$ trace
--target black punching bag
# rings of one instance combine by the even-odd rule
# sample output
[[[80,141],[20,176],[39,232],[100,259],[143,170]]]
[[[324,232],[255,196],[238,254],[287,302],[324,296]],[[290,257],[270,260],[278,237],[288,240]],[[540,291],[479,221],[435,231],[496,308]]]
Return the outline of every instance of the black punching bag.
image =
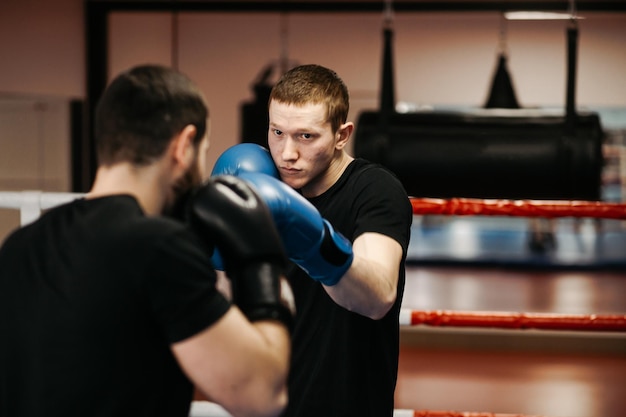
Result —
[[[493,93],[485,108],[465,111],[423,111],[411,113],[397,113],[382,105],[392,96],[387,92],[382,92],[381,110],[361,112],[357,120],[354,141],[354,155],[384,165],[397,175],[410,196],[419,197],[448,198],[458,197],[492,199],[599,200],[601,196],[601,175],[603,160],[601,147],[604,136],[599,117],[595,112],[575,112],[574,90],[576,30],[570,29],[568,33],[568,92],[566,109],[559,111],[519,108],[506,67],[506,61],[501,59],[494,78]],[[388,83],[383,83],[383,89],[389,89]]]
[[[268,148],[267,140],[267,136],[269,120],[268,109],[268,101],[273,85],[270,81],[274,69],[274,65],[269,65],[263,69],[252,87],[254,95],[253,100],[249,102],[244,102],[241,106],[240,142],[244,143],[255,143]]]

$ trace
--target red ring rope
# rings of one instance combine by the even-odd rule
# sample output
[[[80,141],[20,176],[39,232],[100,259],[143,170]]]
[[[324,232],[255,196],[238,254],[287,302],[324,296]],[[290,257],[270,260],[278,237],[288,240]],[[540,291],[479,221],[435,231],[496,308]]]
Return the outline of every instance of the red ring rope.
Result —
[[[529,329],[591,331],[626,331],[626,315],[601,315],[597,314],[587,315],[574,315],[547,313],[484,312],[454,311],[444,311],[440,310],[426,311],[415,310],[410,312],[410,323],[402,323],[400,324],[463,327],[490,327],[510,329]]]
[[[620,219],[626,219],[626,204],[589,201],[528,200],[481,199],[461,198],[440,199],[432,198],[418,198],[410,197],[413,210],[413,214],[420,215],[428,214],[453,215],[483,215],[506,216],[539,217],[586,217]]]
[[[417,410],[414,410],[410,417],[533,417],[519,414],[507,414],[484,412],[467,412],[445,411],[418,410]]]
[[[526,416],[519,414],[505,414],[485,412],[467,412],[445,411],[418,410],[414,410],[412,416],[413,417],[533,417],[531,416]]]

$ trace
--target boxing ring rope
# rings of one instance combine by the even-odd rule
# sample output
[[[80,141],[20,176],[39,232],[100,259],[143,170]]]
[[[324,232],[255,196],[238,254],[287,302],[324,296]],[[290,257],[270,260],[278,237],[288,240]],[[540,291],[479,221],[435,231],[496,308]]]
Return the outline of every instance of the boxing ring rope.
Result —
[[[407,326],[425,325],[443,327],[481,327],[511,329],[570,330],[578,331],[626,331],[626,315],[573,315],[546,313],[494,312],[480,311],[445,311],[439,310],[425,311],[402,309],[400,315],[400,325]],[[486,215],[544,217],[588,217],[618,219],[626,219],[626,204],[588,201],[504,200],[486,200],[462,198],[441,199],[427,198],[409,198],[412,205],[414,214],[463,215]],[[36,191],[22,191],[20,192],[0,192],[0,208],[20,209],[20,225],[26,224],[36,219],[42,211],[84,196],[80,193],[60,193]]]
[[[484,412],[466,412],[448,411],[426,410],[410,410],[398,409],[394,411],[393,417],[533,417],[533,416],[517,414],[508,414]]]
[[[440,327],[472,327],[510,329],[522,330],[527,329],[551,330],[590,331],[604,331],[621,332],[626,331],[626,315],[603,315],[593,314],[589,315],[577,314],[532,313],[478,311],[455,311],[437,310],[425,311],[405,309],[401,309],[399,323],[404,326],[426,325]]]
[[[482,199],[460,198],[441,199],[433,198],[421,198],[409,197],[414,215],[454,215],[463,216],[467,215],[533,217],[553,218],[560,217],[584,217],[626,220],[626,204],[591,201],[531,200]],[[21,224],[25,224],[37,218],[41,211],[83,196],[79,193],[62,193],[35,191],[21,191],[19,192],[0,192],[0,208],[19,209],[21,214]]]
[[[85,194],[75,193],[62,193],[35,191],[22,191],[18,192],[0,192],[0,208],[20,209],[20,225],[24,225],[37,219],[40,215],[42,210],[48,209],[58,205],[63,204],[83,196]]]
[[[626,204],[589,201],[531,200],[452,198],[446,199],[409,197],[414,215],[503,216],[554,218],[563,217],[615,219],[620,220],[626,219]],[[425,311],[402,309],[400,315],[400,324],[406,326],[426,325],[444,327],[482,327],[508,329],[571,330],[575,331],[626,331],[626,315],[573,315],[546,313],[497,312],[477,311],[443,311],[439,310]]]
[[[414,215],[460,215],[505,216],[553,218],[560,217],[583,217],[613,219],[626,219],[626,204],[590,201],[533,200],[478,199],[464,198],[439,199],[433,198],[415,198],[411,197],[410,200]]]

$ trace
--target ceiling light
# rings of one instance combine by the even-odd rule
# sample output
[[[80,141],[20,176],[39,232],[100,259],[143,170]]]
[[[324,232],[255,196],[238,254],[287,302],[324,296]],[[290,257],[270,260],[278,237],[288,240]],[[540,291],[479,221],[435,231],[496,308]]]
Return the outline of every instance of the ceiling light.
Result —
[[[569,13],[551,12],[529,11],[512,11],[510,12],[505,12],[504,15],[507,20],[562,20],[581,19],[585,18]]]

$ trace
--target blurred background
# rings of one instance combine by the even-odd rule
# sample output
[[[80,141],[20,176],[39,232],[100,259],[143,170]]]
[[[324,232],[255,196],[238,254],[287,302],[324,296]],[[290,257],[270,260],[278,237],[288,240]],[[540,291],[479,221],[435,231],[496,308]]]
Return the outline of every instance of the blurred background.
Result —
[[[225,149],[241,141],[264,141],[251,130],[250,110],[283,71],[294,64],[316,63],[332,68],[343,78],[351,92],[350,119],[358,124],[361,114],[381,108],[385,43],[384,30],[391,29],[393,105],[396,112],[456,112],[472,114],[486,106],[502,55],[519,106],[535,111],[564,113],[568,88],[568,51],[566,33],[570,20],[505,20],[502,12],[529,8],[544,11],[571,12],[572,1],[409,1],[210,1],[0,0],[0,191],[87,192],[94,170],[89,115],[105,84],[121,71],[143,62],[174,66],[194,79],[207,96],[212,120],[210,166]],[[626,310],[626,241],[623,221],[598,222],[564,219],[538,231],[550,235],[549,246],[532,239],[534,230],[524,218],[450,218],[415,215],[408,263],[405,308],[553,312],[567,314],[624,314]],[[400,374],[397,393],[398,407],[522,413],[560,417],[619,417],[626,408],[626,342],[623,333],[609,333],[434,329],[417,326],[403,329]],[[575,109],[599,115],[602,130],[600,201],[626,201],[626,8],[626,1],[576,1],[578,33],[575,84]],[[0,207],[0,240],[21,223],[19,211]],[[443,161],[440,171],[455,169]]]

